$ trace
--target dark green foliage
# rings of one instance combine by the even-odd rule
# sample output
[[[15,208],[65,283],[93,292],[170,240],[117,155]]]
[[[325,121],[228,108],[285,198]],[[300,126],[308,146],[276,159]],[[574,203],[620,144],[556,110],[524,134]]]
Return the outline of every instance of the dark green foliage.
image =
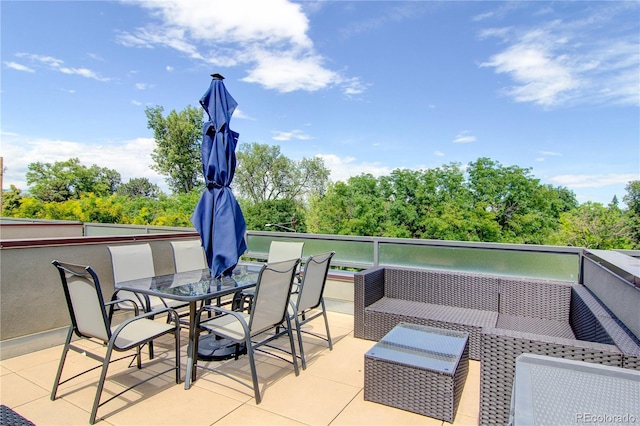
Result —
[[[203,112],[201,108],[187,106],[184,111],[177,112],[173,109],[165,118],[163,114],[164,108],[157,106],[152,108],[148,107],[145,111],[148,121],[147,127],[153,130],[156,146],[151,154],[155,164],[152,168],[164,176],[171,190],[175,193],[184,194],[189,192],[204,182],[200,149],[202,140]]]
[[[297,208],[296,203],[292,200],[283,199],[281,200],[270,200],[255,204],[248,205],[242,209],[247,223],[247,229],[251,230],[285,232],[306,232],[305,215],[303,210]]]
[[[121,184],[117,190],[117,194],[132,198],[143,197],[156,199],[160,196],[162,192],[158,186],[152,183],[146,178],[134,178],[129,180],[129,182]]]
[[[541,184],[528,169],[503,165],[487,158],[481,158],[465,167],[455,163],[428,170],[396,169],[389,176],[375,177],[369,173],[351,177],[345,182],[326,183],[326,170],[321,162],[312,164],[296,163],[283,156],[277,147],[254,144],[244,148],[237,175],[246,179],[239,198],[249,230],[291,231],[327,234],[513,243],[568,245],[604,249],[640,249],[640,181],[629,182],[623,199],[627,207],[621,209],[616,196],[608,206],[597,203],[578,204],[573,192],[565,188]],[[74,220],[94,222],[191,227],[190,217],[201,195],[200,188],[167,196],[145,178],[137,178],[118,186],[119,174],[112,170],[81,166],[76,158],[52,165],[30,164],[31,178],[49,176],[34,183],[30,197],[13,187],[4,194],[3,216]],[[251,196],[251,182],[255,183],[257,191]],[[269,160],[267,165],[261,165],[259,160]],[[254,176],[241,168],[249,167]],[[242,187],[242,180],[233,184]]]
[[[66,161],[52,163],[44,163],[38,162],[29,164],[25,179],[30,187],[30,195],[44,202],[59,202],[68,200],[79,199],[82,194],[93,193],[98,196],[104,196],[113,194],[120,183],[120,174],[115,170],[99,167],[95,164],[89,167],[81,165],[78,158],[73,158]]]

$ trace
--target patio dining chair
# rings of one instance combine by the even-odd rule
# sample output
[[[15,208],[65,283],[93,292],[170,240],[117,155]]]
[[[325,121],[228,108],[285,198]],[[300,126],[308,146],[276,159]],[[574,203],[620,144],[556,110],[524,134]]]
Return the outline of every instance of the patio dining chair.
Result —
[[[199,325],[195,341],[196,345],[194,353],[198,353],[199,334],[201,329],[207,330],[216,335],[234,342],[236,346],[235,359],[239,357],[241,344],[245,347],[251,369],[252,385],[247,384],[223,371],[224,365],[217,369],[203,366],[202,368],[230,377],[254,390],[255,400],[258,405],[261,401],[261,396],[256,369],[255,352],[259,350],[287,361],[286,359],[272,351],[265,351],[263,347],[283,334],[275,335],[267,332],[286,322],[290,348],[295,375],[299,375],[295,345],[289,316],[287,312],[295,272],[300,261],[298,258],[281,262],[263,265],[258,277],[253,303],[253,308],[250,313],[228,310],[219,306],[207,305],[198,310],[196,320]],[[203,311],[213,311],[216,315],[209,319],[202,320]],[[197,365],[197,360],[193,367],[195,372]]]
[[[174,257],[174,265],[176,273],[205,269],[208,267],[203,248],[199,239],[197,240],[175,241],[170,241]]]
[[[168,308],[140,314],[138,306],[133,300],[121,299],[105,303],[98,277],[91,267],[71,264],[53,260],[53,264],[59,272],[71,321],[50,398],[54,401],[60,385],[101,367],[99,365],[61,381],[62,373],[69,350],[75,351],[102,363],[102,369],[89,419],[90,424],[94,424],[98,408],[129,390],[156,377],[174,370],[176,383],[180,384],[180,333],[179,318],[175,310]],[[138,369],[142,369],[141,352],[142,346],[161,336],[174,333],[175,345],[175,365],[158,372],[154,371],[151,377],[139,381],[101,403],[100,399],[109,365],[113,362],[129,357],[135,357]],[[135,316],[124,321],[118,325],[112,323],[106,307],[116,303],[129,303],[134,311]],[[97,341],[106,346],[106,352],[104,356],[71,343],[74,334],[79,338]],[[172,323],[165,323],[152,320],[153,315],[167,313],[172,319]],[[135,353],[111,360],[113,351],[124,352],[136,348]]]
[[[295,259],[301,259],[303,254],[304,242],[271,241],[266,264],[280,262]],[[255,289],[245,289],[241,295],[241,303],[240,310],[246,309],[251,310],[254,293]],[[297,283],[294,282],[294,291],[297,291],[297,285],[300,281],[300,270],[298,266],[295,272],[295,276]]]
[[[112,263],[114,283],[145,278],[151,278],[155,276],[155,271],[151,246],[147,243],[143,244],[132,244],[116,246],[107,246],[111,256]],[[116,291],[113,297],[132,299],[137,302],[140,308],[147,312],[165,307],[176,308],[187,306],[184,302],[168,299],[164,299],[153,296],[141,295],[126,291]]]
[[[114,246],[108,246],[112,262],[114,284],[125,281],[148,278],[150,281],[155,275],[155,269],[153,261],[153,256],[150,244],[146,243],[142,244],[133,244]],[[116,290],[112,296],[112,300],[126,299],[135,301],[139,308],[145,312],[150,312],[159,310],[163,308],[181,309],[189,305],[177,300],[165,299],[155,296],[144,295],[122,290]],[[112,305],[110,313],[115,309],[131,310],[131,305],[117,303]],[[153,342],[149,343],[149,354],[152,359],[154,357]],[[167,316],[167,322],[171,319]],[[189,313],[182,313],[183,316]]]
[[[310,256],[306,261],[302,280],[297,293],[293,295],[290,303],[289,314],[294,322],[297,334],[301,360],[302,368],[306,370],[306,362],[302,338],[303,332],[324,340],[328,343],[329,350],[333,349],[324,299],[323,295],[331,260],[335,253],[334,251]],[[302,326],[323,315],[326,332],[326,337],[319,334],[307,330],[303,330]]]

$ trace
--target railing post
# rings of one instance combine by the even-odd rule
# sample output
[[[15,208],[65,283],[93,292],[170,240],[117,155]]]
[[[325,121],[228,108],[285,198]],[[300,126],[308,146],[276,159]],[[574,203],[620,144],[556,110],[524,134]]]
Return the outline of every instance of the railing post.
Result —
[[[374,267],[379,265],[379,239],[374,237],[373,242],[373,265]]]

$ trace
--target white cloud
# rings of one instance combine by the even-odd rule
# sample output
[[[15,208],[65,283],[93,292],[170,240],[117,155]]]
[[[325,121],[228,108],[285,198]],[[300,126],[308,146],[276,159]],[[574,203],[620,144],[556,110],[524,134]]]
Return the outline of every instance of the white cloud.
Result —
[[[611,185],[615,185],[626,184],[631,181],[640,179],[640,174],[621,174],[611,173],[609,174],[593,174],[557,175],[550,178],[550,181],[560,185],[565,186],[571,189],[576,188],[599,188]]]
[[[89,167],[94,164],[116,170],[121,174],[122,182],[128,182],[130,178],[146,177],[153,183],[157,184],[161,189],[168,192],[168,187],[163,177],[158,174],[149,167],[154,163],[150,155],[154,147],[154,138],[140,138],[122,141],[116,141],[103,145],[92,145],[82,142],[46,139],[32,139],[20,135],[2,132],[2,152],[4,164],[6,169],[3,177],[3,185],[6,189],[12,184],[23,190],[27,191],[26,176],[28,164],[36,162],[52,163],[78,157],[82,165]]]
[[[290,92],[300,90],[311,92],[338,85],[346,95],[361,94],[367,87],[357,78],[346,78],[339,73],[324,67],[325,60],[315,49],[312,41],[307,34],[309,29],[309,21],[300,4],[286,0],[251,1],[245,0],[217,2],[213,8],[210,0],[165,0],[147,2],[131,1],[127,3],[148,9],[159,19],[159,23],[138,28],[131,32],[121,32],[118,37],[119,42],[125,46],[150,48],[162,46],[178,50],[194,60],[221,67],[244,66],[248,71],[243,81],[259,84],[266,88],[282,92]]]
[[[318,157],[322,158],[324,165],[331,171],[330,180],[334,182],[341,181],[346,182],[350,177],[359,175],[365,173],[371,174],[377,177],[391,174],[392,169],[383,165],[379,162],[357,162],[357,159],[352,157],[340,157],[334,154],[319,154]]]
[[[299,90],[305,90],[311,92],[325,88],[339,80],[336,73],[327,69],[322,66],[323,59],[317,55],[305,55],[298,51],[278,52],[259,49],[252,54],[256,64],[242,80],[251,83],[257,83],[269,89],[274,89],[284,93]]]
[[[551,151],[538,151],[539,154],[546,156],[562,156],[562,154],[557,152]]]
[[[437,150],[434,153],[435,156],[441,157],[445,156],[445,153],[441,151]]]
[[[87,68],[79,68],[63,66],[64,62],[63,60],[50,56],[26,53],[22,52],[15,55],[28,60],[34,65],[45,66],[52,70],[71,75],[78,75],[83,77],[105,82],[112,80],[109,78],[103,77],[98,73]]]
[[[251,120],[255,121],[255,118],[251,117],[244,112],[244,110],[241,110],[239,107],[235,109],[235,110],[232,117],[234,118]]]
[[[469,143],[476,142],[477,138],[476,137],[469,134],[471,132],[467,131],[462,131],[464,132],[460,132],[452,142],[453,143]]]
[[[36,71],[35,70],[29,67],[15,62],[9,61],[5,61],[3,62],[7,68],[14,69],[14,70],[28,72],[33,73]]]
[[[309,140],[314,138],[301,130],[295,129],[289,132],[277,131],[272,131],[275,135],[272,139],[280,141],[288,141],[293,139],[302,140]]]
[[[509,75],[514,85],[503,89],[505,94],[518,102],[530,102],[547,107],[568,104],[609,104],[640,105],[640,45],[637,35],[637,25],[628,29],[620,28],[610,31],[611,18],[618,14],[637,13],[637,5],[622,3],[613,3],[608,7],[594,9],[595,13],[586,8],[583,15],[570,20],[551,19],[531,28],[488,28],[480,31],[480,38],[497,37],[507,46],[479,66],[494,68],[496,73]],[[546,9],[544,15],[551,15],[554,11]]]
[[[139,90],[146,90],[152,87],[152,86],[146,83],[136,83],[135,86],[136,89]]]
[[[480,65],[484,67],[494,67],[497,73],[508,73],[517,85],[506,89],[506,93],[518,102],[532,102],[543,105],[550,105],[560,102],[571,91],[580,85],[579,80],[573,73],[567,57],[563,55],[554,55],[553,42],[544,42],[550,36],[541,31],[534,31],[522,37],[521,41],[511,46],[502,52],[491,57],[490,61]],[[561,40],[556,40],[555,43],[563,44]]]

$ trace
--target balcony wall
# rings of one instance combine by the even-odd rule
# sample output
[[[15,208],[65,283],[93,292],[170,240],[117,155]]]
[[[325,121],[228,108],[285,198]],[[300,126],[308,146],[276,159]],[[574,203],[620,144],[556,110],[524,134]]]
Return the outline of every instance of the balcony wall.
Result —
[[[169,242],[173,240],[199,238],[193,229],[181,228],[118,226],[99,224],[83,224],[83,236],[33,237],[33,228],[28,229],[27,236],[10,239],[6,238],[4,220],[0,230],[0,328],[0,359],[6,358],[59,344],[63,341],[69,319],[57,272],[50,262],[54,259],[93,266],[100,278],[107,299],[114,289],[108,245],[149,242],[152,247],[156,274],[173,273],[173,258]],[[606,265],[596,274],[589,268],[582,268],[582,252],[580,248],[399,239],[251,231],[247,233],[248,251],[244,257],[249,260],[265,261],[271,240],[294,241],[305,241],[303,256],[333,250],[336,254],[332,263],[333,269],[326,289],[330,304],[340,311],[353,302],[353,272],[376,265],[387,265],[432,268],[582,282],[589,282],[593,292],[607,294],[607,280],[615,274]],[[640,325],[635,307],[640,305],[640,290],[631,283],[622,299],[600,297],[619,311],[614,311],[636,335],[640,335]],[[622,278],[622,283],[628,283],[627,278]]]

